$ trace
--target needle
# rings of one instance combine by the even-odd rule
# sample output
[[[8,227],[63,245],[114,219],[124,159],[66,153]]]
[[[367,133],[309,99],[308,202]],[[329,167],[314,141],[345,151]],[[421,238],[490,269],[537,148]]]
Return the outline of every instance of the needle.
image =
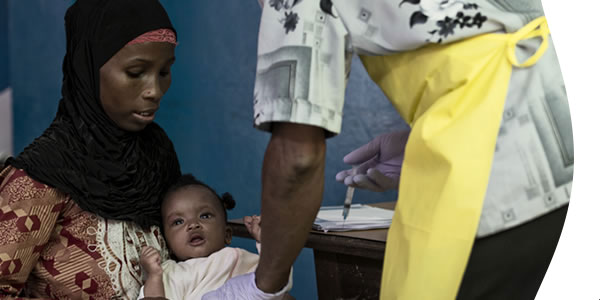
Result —
[[[354,191],[354,187],[349,186],[347,189],[343,210],[343,217],[344,221],[343,228],[345,225],[345,221],[347,218],[351,205],[353,197]],[[352,177],[356,174],[356,167],[353,167],[351,174]]]
[[[347,218],[351,205],[354,192],[354,187],[348,187],[347,189],[345,201],[344,200],[343,216],[344,222]]]

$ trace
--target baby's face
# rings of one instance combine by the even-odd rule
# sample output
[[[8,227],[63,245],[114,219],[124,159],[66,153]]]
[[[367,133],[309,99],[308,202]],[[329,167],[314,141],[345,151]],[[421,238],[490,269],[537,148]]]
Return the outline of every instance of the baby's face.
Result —
[[[164,201],[162,209],[164,232],[167,243],[174,255],[180,260],[186,260],[191,258],[206,257],[215,252],[223,248],[230,243],[232,234],[231,229],[227,226],[223,209],[219,200],[211,191],[204,187],[199,185],[190,185],[182,188],[172,193]]]

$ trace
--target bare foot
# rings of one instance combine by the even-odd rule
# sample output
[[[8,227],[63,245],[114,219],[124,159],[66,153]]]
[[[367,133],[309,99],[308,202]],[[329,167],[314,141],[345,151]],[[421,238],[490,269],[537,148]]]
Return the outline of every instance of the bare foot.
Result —
[[[254,216],[246,216],[243,218],[245,226],[252,237],[258,242],[260,242],[260,238],[261,230],[260,225],[261,217],[256,215],[252,215]]]

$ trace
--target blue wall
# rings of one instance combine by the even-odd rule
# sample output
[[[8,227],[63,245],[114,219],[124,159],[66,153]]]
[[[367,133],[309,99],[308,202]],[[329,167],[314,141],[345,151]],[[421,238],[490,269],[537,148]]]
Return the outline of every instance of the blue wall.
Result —
[[[231,191],[237,201],[237,207],[229,214],[233,219],[260,212],[260,178],[263,155],[270,135],[253,128],[252,98],[256,61],[257,36],[260,16],[260,10],[256,1],[188,1],[162,0],[178,32],[179,44],[176,50],[177,61],[173,69],[173,85],[162,101],[157,121],[168,133],[175,145],[184,172],[190,172],[211,185],[219,192]],[[9,76],[14,92],[14,153],[18,153],[45,129],[53,119],[60,97],[61,65],[65,47],[63,14],[72,1],[21,0],[8,0]],[[376,86],[369,80],[359,61],[355,59],[347,92],[342,134],[328,140],[325,193],[323,203],[327,205],[342,204],[346,188],[335,181],[335,173],[348,167],[341,162],[344,155],[381,133],[406,126]],[[291,294],[298,299],[317,299],[312,250],[304,249],[294,267],[294,287]],[[355,202],[366,203],[395,200],[396,192],[378,193],[356,191]],[[233,244],[254,251],[254,243],[245,239],[235,239]]]
[[[24,1],[14,0],[8,0],[8,35],[10,83],[13,89],[13,114],[14,126],[13,153],[17,154],[35,138],[41,134],[50,123],[54,117],[61,94],[62,71],[61,67],[65,49],[64,14],[71,1],[55,1],[33,0]]]

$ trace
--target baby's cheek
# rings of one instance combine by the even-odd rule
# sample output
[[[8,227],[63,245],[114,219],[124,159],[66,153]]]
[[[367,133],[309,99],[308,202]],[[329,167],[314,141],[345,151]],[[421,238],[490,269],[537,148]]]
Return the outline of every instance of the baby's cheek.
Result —
[[[172,245],[174,245],[174,240],[175,242],[174,235],[172,232],[165,232],[165,234],[164,238],[166,242],[168,248],[171,249],[172,249]]]

